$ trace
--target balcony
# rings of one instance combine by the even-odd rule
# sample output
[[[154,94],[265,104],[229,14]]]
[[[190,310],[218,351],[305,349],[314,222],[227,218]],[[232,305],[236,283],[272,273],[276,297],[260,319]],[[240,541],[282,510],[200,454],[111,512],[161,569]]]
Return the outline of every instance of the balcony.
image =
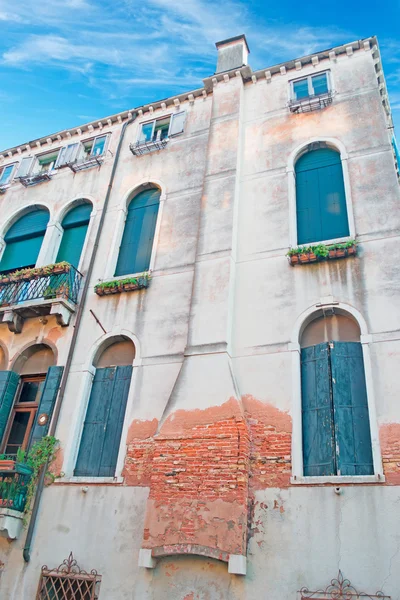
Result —
[[[164,149],[169,141],[167,137],[163,139],[157,139],[146,141],[139,141],[134,144],[130,144],[129,147],[133,155],[138,156],[146,154],[154,151],[158,151]]]
[[[2,194],[6,193],[7,190],[10,186],[10,184],[6,183],[8,184],[4,184],[0,185],[0,194]]]
[[[316,95],[311,95],[304,98],[291,100],[289,101],[288,105],[290,112],[295,113],[304,113],[311,112],[316,110],[320,110],[332,104],[332,98],[333,96],[331,90],[322,94]]]
[[[1,276],[0,281],[0,319],[7,324],[11,332],[20,333],[25,319],[40,316],[44,323],[47,315],[55,315],[58,324],[62,326],[68,326],[72,315],[75,311],[82,277],[81,273],[68,263],[59,263],[43,267],[18,271]]]
[[[19,535],[23,526],[23,520],[26,503],[28,488],[32,475],[32,469],[23,463],[17,463],[13,460],[4,459],[0,461],[0,535],[9,539],[16,539]],[[10,456],[9,459],[16,459]]]
[[[42,182],[51,180],[53,174],[52,169],[47,170],[36,173],[30,175],[22,176],[18,178],[24,187],[29,187],[38,184]]]
[[[104,156],[100,155],[88,155],[82,159],[67,163],[66,164],[74,173],[91,168],[96,166],[100,167],[104,160]]]

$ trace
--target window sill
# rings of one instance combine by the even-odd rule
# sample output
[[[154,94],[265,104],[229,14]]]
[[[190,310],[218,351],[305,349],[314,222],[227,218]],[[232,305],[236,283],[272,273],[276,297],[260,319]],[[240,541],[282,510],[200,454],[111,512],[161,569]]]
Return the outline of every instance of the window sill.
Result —
[[[361,476],[317,476],[313,477],[309,476],[291,477],[290,481],[291,485],[314,485],[333,484],[337,485],[342,484],[370,484],[374,483],[379,484],[385,483],[385,475],[371,475],[365,476],[359,475]]]
[[[96,477],[74,476],[57,479],[55,483],[58,484],[116,484],[120,485],[124,482],[124,478],[120,476],[118,477]]]

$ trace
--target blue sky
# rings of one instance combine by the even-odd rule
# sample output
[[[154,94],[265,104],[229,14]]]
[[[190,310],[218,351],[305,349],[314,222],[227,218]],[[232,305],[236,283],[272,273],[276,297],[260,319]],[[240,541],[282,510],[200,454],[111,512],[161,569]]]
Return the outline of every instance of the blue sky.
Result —
[[[218,1],[210,0],[63,0],[0,0],[0,109],[1,113],[0,148],[5,149],[32,139],[149,102],[202,86],[202,78],[214,74],[216,61],[215,42],[245,32],[251,51],[249,63],[254,70],[336,45],[374,35],[378,35],[398,137],[400,137],[400,0],[351,2],[344,0],[325,2],[289,0],[277,2],[234,0]]]

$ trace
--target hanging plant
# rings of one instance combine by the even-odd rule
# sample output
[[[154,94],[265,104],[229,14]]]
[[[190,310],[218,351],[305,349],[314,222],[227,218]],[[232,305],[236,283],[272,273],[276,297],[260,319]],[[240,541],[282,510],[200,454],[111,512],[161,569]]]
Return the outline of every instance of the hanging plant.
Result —
[[[33,444],[33,445],[26,455],[23,450],[21,453],[19,462],[23,463],[32,470],[32,475],[28,484],[27,489],[26,500],[24,514],[24,524],[26,524],[31,511],[31,506],[33,498],[35,494],[40,473],[43,467],[50,464],[54,458],[56,448],[59,442],[54,436],[45,436]],[[52,476],[50,473],[46,473],[46,475]]]

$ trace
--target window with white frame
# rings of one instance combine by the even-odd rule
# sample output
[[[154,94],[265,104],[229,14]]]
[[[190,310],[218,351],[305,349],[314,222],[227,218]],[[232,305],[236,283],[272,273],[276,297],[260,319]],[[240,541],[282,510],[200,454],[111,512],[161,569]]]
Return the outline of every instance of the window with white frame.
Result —
[[[140,128],[138,142],[141,143],[161,141],[179,134],[183,133],[186,114],[185,112],[178,113],[150,121],[142,124]]]
[[[330,72],[327,71],[313,75],[310,75],[290,82],[291,86],[291,96],[292,100],[299,100],[328,93],[332,88],[331,83]]]
[[[4,166],[0,170],[0,187],[2,187],[8,185],[11,181],[15,166],[16,166],[14,162],[13,164]]]
[[[35,161],[33,165],[32,172],[33,174],[40,173],[46,173],[51,171],[54,167],[56,163],[59,153],[59,149],[37,156]]]
[[[84,159],[92,157],[104,155],[106,150],[107,135],[103,135],[101,136],[97,136],[89,140],[82,142],[82,149],[80,158],[84,160]]]

